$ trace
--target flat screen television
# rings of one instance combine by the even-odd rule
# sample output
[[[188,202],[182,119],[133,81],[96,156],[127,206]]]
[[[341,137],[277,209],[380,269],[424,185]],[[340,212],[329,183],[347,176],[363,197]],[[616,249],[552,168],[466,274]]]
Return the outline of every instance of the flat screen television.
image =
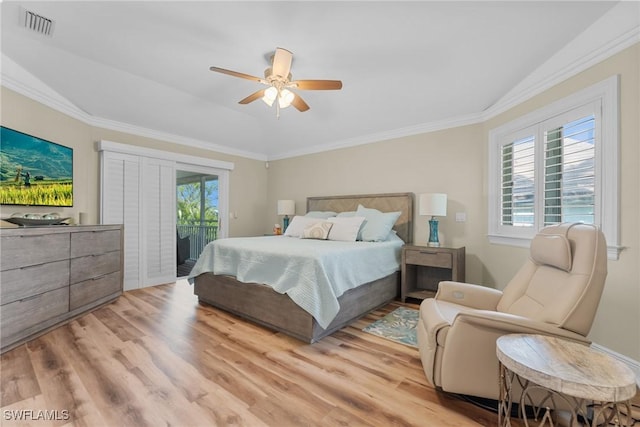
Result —
[[[59,144],[1,126],[0,131],[0,204],[9,205],[73,207],[73,149]]]

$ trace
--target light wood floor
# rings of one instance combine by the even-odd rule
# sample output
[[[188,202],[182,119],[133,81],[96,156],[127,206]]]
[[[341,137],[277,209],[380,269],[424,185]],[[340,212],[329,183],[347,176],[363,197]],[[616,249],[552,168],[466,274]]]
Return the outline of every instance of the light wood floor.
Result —
[[[399,304],[393,303],[313,345],[308,345],[253,324],[208,306],[199,305],[190,285],[181,280],[175,284],[127,292],[116,301],[1,356],[1,425],[110,426],[393,426],[480,426],[497,425],[497,415],[449,395],[437,392],[426,383],[416,349],[388,341],[363,332],[361,328],[392,310]],[[43,414],[36,411],[51,411],[59,420],[51,422],[40,420],[17,423],[10,415],[31,410],[31,419]]]

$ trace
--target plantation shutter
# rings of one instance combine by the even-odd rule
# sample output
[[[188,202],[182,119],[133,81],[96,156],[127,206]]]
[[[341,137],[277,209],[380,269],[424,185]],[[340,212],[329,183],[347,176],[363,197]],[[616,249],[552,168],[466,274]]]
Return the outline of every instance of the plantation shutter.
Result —
[[[108,151],[101,151],[101,222],[107,224],[124,224],[124,289],[128,290],[175,281],[176,275],[176,262],[175,189],[175,175],[174,162],[140,156]]]
[[[595,118],[592,114],[567,123],[559,127],[545,131],[544,151],[545,155],[544,184],[544,226],[564,222],[582,222],[591,224],[595,223],[595,190],[596,186],[595,163],[595,145],[594,141],[595,127]]]
[[[534,225],[535,195],[535,138],[532,134],[503,145],[501,151],[502,176],[501,195],[501,225],[530,227]]]
[[[142,190],[141,194],[144,254],[143,285],[150,286],[175,281],[176,273],[176,191],[174,162],[160,159],[148,158],[142,158]]]
[[[123,280],[125,290],[129,290],[139,288],[141,280],[140,249],[140,206],[139,202],[140,196],[140,159],[136,156],[110,152],[101,152],[101,224],[124,224],[124,254],[123,258],[124,268]]]

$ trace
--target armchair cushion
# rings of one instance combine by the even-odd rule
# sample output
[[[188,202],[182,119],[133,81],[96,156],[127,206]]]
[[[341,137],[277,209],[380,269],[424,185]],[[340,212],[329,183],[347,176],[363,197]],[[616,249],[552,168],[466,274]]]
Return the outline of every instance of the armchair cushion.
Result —
[[[561,235],[537,234],[531,242],[530,253],[531,257],[536,264],[552,266],[567,272],[571,270],[572,264],[570,243],[566,237]]]
[[[495,310],[499,301],[502,296],[502,292],[495,289],[477,285],[459,282],[447,281],[443,281],[439,283],[437,295],[436,293],[435,299],[448,302],[472,308],[479,309]]]

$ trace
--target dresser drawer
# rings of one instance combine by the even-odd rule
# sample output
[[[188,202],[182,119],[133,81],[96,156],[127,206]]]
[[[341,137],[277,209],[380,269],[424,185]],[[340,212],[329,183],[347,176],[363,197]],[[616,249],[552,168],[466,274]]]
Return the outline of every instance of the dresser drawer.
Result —
[[[405,250],[405,264],[426,266],[430,267],[451,268],[453,263],[452,258],[452,254],[448,252],[442,252],[435,250],[426,249],[424,250]]]
[[[38,294],[63,287],[68,286],[69,282],[69,260],[64,260],[44,264],[40,264],[16,269],[2,271],[0,274],[0,301],[3,305]]]
[[[120,230],[109,230],[105,231],[94,231],[71,233],[71,258],[99,254],[107,252],[120,250],[121,244],[121,234]]]
[[[14,269],[27,266],[68,259],[70,246],[69,233],[54,233],[56,234],[30,235],[2,236],[1,240],[0,263],[0,267],[1,271]]]
[[[34,332],[28,329],[55,317],[67,313],[69,308],[69,287],[64,287],[10,303],[2,306],[2,310],[0,315],[1,323],[0,329],[4,347],[7,343],[3,340],[13,340],[17,335],[26,336]]]
[[[88,280],[71,285],[70,290],[70,310],[74,310],[78,308],[91,303],[109,295],[122,291],[121,273],[119,271],[96,278]]]
[[[115,251],[104,254],[88,256],[70,259],[70,283],[72,284],[98,277],[117,271],[121,270],[121,251]]]

